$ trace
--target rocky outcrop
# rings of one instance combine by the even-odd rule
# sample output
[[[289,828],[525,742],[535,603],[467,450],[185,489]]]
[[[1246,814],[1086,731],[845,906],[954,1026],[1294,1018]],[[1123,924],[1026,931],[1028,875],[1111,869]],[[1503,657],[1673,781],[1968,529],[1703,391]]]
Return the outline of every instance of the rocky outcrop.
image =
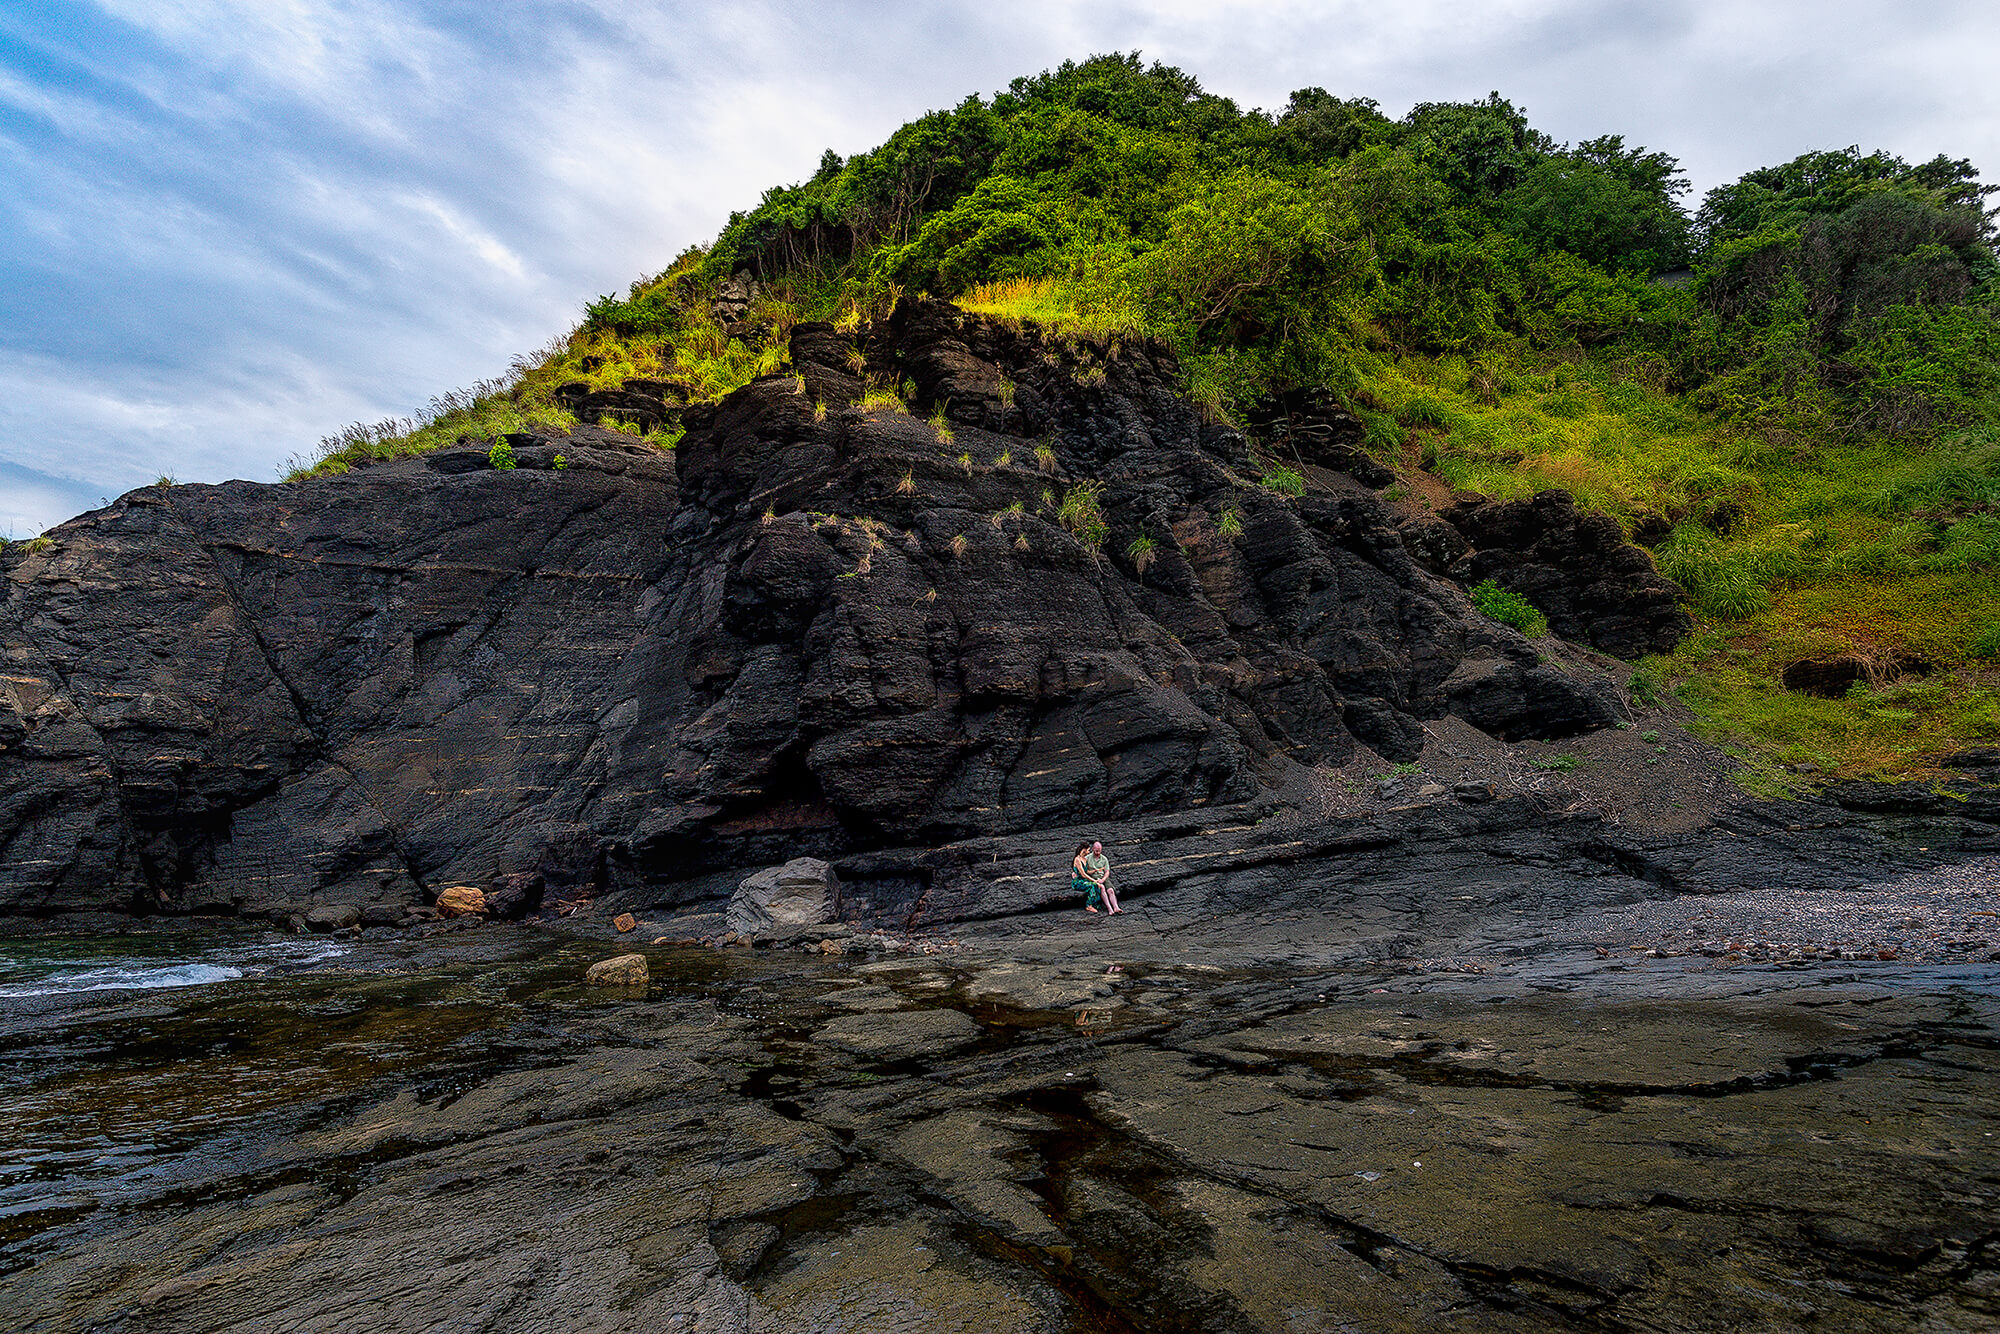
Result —
[[[597,424],[625,423],[648,432],[679,421],[688,392],[684,386],[656,380],[629,378],[617,389],[591,390],[588,385],[580,382],[565,384],[554,390],[557,401],[582,421]]]
[[[1279,457],[1348,474],[1372,488],[1388,487],[1395,479],[1394,472],[1364,452],[1362,444],[1365,432],[1360,420],[1340,406],[1325,389],[1303,388],[1264,397],[1249,414],[1248,428]]]
[[[1463,541],[1449,555],[1448,573],[1468,585],[1490,578],[1525,597],[1547,616],[1553,633],[1628,660],[1673,649],[1691,629],[1691,619],[1679,604],[1679,588],[1657,572],[1647,551],[1626,541],[1616,522],[1605,514],[1580,509],[1568,493],[1555,489],[1524,501],[1464,500],[1444,510],[1440,517]]]
[[[1615,704],[1600,687],[1548,667],[1521,636],[1474,613],[1459,582],[1420,560],[1402,518],[1352,475],[1318,466],[1296,500],[1259,488],[1247,441],[1180,398],[1172,353],[1148,342],[1060,343],[938,304],[911,302],[858,337],[810,323],[790,331],[792,369],[680,414],[688,434],[671,455],[595,427],[517,440],[515,470],[492,470],[482,442],[300,484],[151,487],[59,528],[49,549],[1,556],[0,912],[91,908],[254,913],[279,904],[344,903],[381,916],[457,883],[493,888],[511,905],[592,887],[718,898],[741,869],[807,855],[834,859],[1244,803],[1366,746],[1390,761],[1414,756],[1425,720],[1455,714],[1499,737],[1553,737],[1608,724]],[[1521,549],[1562,598],[1525,588],[1567,635],[1630,648],[1664,625],[1567,570],[1633,561],[1565,500],[1546,505],[1552,532],[1461,515],[1479,559]],[[857,406],[867,381],[913,386],[912,412]],[[1102,546],[1078,534],[1093,503],[1103,520]]]

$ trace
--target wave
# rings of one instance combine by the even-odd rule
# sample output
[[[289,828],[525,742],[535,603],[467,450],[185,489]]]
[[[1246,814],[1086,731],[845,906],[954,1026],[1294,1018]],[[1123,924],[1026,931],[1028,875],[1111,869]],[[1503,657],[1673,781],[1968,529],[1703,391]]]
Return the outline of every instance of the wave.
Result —
[[[139,967],[116,966],[81,970],[47,977],[32,983],[0,987],[0,998],[23,998],[108,990],[173,988],[203,985],[243,977],[243,970],[232,966],[197,963],[167,966]]]
[[[157,961],[135,960],[99,960],[89,967],[64,966],[54,960],[0,959],[0,965],[49,967],[46,975],[0,985],[0,999],[16,999],[103,991],[167,989],[208,985],[276,971],[290,972],[335,959],[350,952],[345,945],[327,940],[281,938],[208,951],[200,960]]]

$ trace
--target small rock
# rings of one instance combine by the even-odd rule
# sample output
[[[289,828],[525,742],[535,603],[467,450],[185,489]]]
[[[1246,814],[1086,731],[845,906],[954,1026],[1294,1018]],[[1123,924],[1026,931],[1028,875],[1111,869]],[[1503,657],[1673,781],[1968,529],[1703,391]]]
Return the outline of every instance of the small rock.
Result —
[[[627,933],[635,929],[637,925],[637,919],[630,913],[623,913],[614,918],[613,925],[620,933]]]
[[[650,978],[646,959],[642,954],[633,953],[600,961],[587,968],[584,978],[585,985],[602,986],[645,986]]]
[[[1403,785],[1399,780],[1391,778],[1378,781],[1375,787],[1375,794],[1379,799],[1391,800],[1403,797],[1405,790]]]
[[[824,939],[819,944],[818,948],[821,953],[832,955],[840,955],[845,953],[844,948],[839,940],[833,939]]]
[[[1446,789],[1443,785],[1436,783],[1424,783],[1417,788],[1416,793],[1419,797],[1433,797],[1445,795]]]
[[[1453,795],[1458,801],[1468,804],[1484,804],[1494,800],[1494,790],[1489,784],[1476,782],[1461,782],[1453,785]]]
[[[439,891],[435,900],[435,906],[441,916],[446,918],[472,915],[484,913],[486,909],[486,896],[482,890],[472,886],[459,885],[447,887]]]

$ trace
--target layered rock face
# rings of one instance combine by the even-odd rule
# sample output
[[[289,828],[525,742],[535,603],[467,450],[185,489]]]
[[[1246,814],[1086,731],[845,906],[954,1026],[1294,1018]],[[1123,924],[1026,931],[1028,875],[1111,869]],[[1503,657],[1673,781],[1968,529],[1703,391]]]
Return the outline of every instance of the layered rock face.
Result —
[[[1309,464],[1307,494],[1292,500],[1257,487],[1246,441],[1179,398],[1171,353],[1154,344],[1059,344],[939,304],[911,303],[858,336],[811,324],[790,331],[790,372],[683,414],[689,432],[673,457],[594,427],[557,440],[516,437],[517,470],[489,469],[482,443],[307,483],[149,488],[62,527],[50,550],[6,555],[0,709],[0,912],[98,908],[247,911],[314,902],[409,904],[437,886],[537,872],[550,888],[690,884],[803,855],[831,857],[1244,802],[1283,782],[1294,765],[1343,760],[1363,745],[1394,761],[1416,755],[1426,719],[1451,713],[1508,740],[1607,726],[1615,702],[1539,659],[1521,636],[1474,613],[1449,564],[1467,559],[1466,520],[1407,519],[1349,474]],[[1592,635],[1596,591],[1565,603],[1587,637],[1619,650],[1659,646],[1660,631]],[[1617,578],[1566,567],[1568,547],[1543,545],[1531,561],[1584,589],[1616,588]],[[858,405],[869,380],[911,386],[912,412]],[[1645,597],[1657,593],[1644,553],[1613,550]],[[1077,535],[1077,520],[1093,497],[1107,534],[1100,550]],[[1475,540],[1480,561],[1522,542],[1488,523]]]

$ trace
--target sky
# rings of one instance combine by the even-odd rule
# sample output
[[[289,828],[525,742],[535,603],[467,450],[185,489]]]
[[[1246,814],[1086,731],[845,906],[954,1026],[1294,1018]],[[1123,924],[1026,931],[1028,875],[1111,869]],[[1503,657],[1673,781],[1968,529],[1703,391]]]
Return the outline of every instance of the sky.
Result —
[[[1809,150],[1856,144],[1920,160],[1945,151],[2000,181],[2000,6],[1985,0],[1484,0],[1304,0],[1081,4],[734,0],[716,5],[615,0],[18,0],[0,9],[0,537],[24,538],[166,474],[185,482],[273,478],[345,423],[411,414],[435,394],[491,376],[573,328],[587,302],[661,269],[771,187],[810,177],[823,150],[866,151],[911,117],[1092,52],[1132,51],[1182,67],[1243,106],[1280,107],[1298,86],[1373,98],[1393,117],[1419,102],[1476,98],[1498,89],[1558,140],[1609,134],[1678,156],[1698,192]]]

